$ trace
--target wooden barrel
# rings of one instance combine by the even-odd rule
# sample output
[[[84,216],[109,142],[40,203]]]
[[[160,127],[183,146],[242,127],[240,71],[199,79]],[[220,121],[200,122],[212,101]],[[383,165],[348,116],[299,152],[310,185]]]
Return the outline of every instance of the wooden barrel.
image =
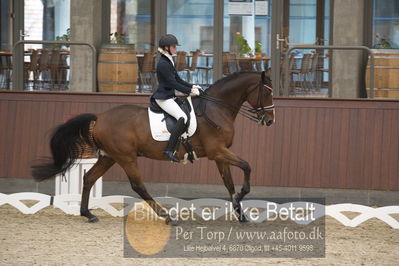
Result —
[[[374,56],[375,60],[374,75],[374,97],[389,98],[399,98],[399,54],[375,53]],[[369,60],[366,73],[366,86],[369,92],[370,84],[370,60]]]
[[[98,59],[97,72],[98,88],[100,92],[135,92],[138,78],[138,67],[136,53],[134,49],[134,45],[118,45],[108,44],[102,46],[97,53],[99,54]]]

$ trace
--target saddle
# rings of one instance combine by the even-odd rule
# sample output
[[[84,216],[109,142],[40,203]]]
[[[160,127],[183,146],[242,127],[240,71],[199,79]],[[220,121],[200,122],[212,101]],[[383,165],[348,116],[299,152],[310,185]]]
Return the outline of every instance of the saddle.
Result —
[[[151,98],[149,107],[151,111],[158,114],[163,114],[165,118],[161,121],[165,121],[167,130],[170,132],[173,128],[177,122],[177,120],[172,116],[166,112],[159,106],[155,100],[155,99]],[[190,120],[191,116],[190,114],[192,110],[192,108],[188,100],[184,97],[185,98],[176,98],[175,101],[186,115],[188,119],[187,123],[186,124],[186,131],[187,131],[190,124]]]
[[[159,141],[168,141],[170,137],[170,132],[173,128],[177,122],[177,120],[166,112],[156,103],[155,99],[151,98],[150,103],[148,110],[149,119],[151,134],[154,140]],[[197,122],[194,110],[190,96],[186,98],[176,98],[175,101],[187,116],[188,120],[186,124],[186,128],[184,133],[182,134],[181,143],[184,147],[186,151],[185,157],[183,163],[187,162],[188,159],[191,163],[196,159],[197,159],[192,147],[191,143],[189,139],[195,132],[197,128]]]

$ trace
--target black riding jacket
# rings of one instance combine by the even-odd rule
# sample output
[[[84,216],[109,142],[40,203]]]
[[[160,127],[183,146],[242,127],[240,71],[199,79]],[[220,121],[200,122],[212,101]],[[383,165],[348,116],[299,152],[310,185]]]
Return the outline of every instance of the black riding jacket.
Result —
[[[156,67],[158,82],[159,84],[157,89],[152,96],[152,98],[157,99],[167,99],[175,97],[175,89],[187,95],[189,95],[191,91],[193,85],[181,79],[178,74],[174,66],[167,56],[162,54],[157,64],[157,69]]]

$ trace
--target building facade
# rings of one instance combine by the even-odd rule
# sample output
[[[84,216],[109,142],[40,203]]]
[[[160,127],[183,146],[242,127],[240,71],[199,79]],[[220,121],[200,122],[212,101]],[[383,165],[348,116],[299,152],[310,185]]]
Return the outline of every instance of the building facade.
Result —
[[[11,51],[17,40],[69,40],[91,43],[99,50],[102,45],[116,40],[112,34],[116,32],[123,36],[121,43],[133,44],[135,52],[140,56],[149,51],[156,52],[157,41],[163,34],[170,33],[176,35],[182,44],[178,50],[186,53],[185,61],[188,63],[181,68],[181,75],[192,82],[208,87],[217,79],[236,71],[261,71],[272,68],[274,87],[278,95],[293,96],[315,96],[345,98],[368,97],[366,87],[370,87],[366,78],[368,55],[361,51],[340,51],[321,49],[295,49],[288,73],[284,73],[284,60],[289,61],[285,54],[288,48],[297,45],[348,45],[365,46],[392,55],[397,53],[399,46],[399,2],[392,0],[248,0],[243,1],[231,0],[147,0],[3,0],[1,4],[0,20],[1,24],[0,51]],[[72,91],[97,91],[91,85],[93,81],[93,66],[99,62],[92,62],[90,55],[91,51],[84,47],[75,46],[70,48],[65,46],[69,53],[66,63],[70,67],[67,71],[64,89]],[[150,83],[150,88],[143,83],[142,70],[138,67],[137,86],[132,92],[149,91],[156,87],[156,80]],[[32,72],[27,74],[27,82],[15,89],[36,89]],[[25,50],[33,49],[54,48],[48,45],[25,44]],[[191,65],[193,55],[197,50],[200,54],[195,66]],[[29,61],[27,54],[12,59],[18,61]],[[399,88],[393,79],[388,89]],[[284,79],[288,79],[288,88],[283,89]],[[39,74],[39,80],[46,77]],[[396,64],[394,60],[387,65]]]

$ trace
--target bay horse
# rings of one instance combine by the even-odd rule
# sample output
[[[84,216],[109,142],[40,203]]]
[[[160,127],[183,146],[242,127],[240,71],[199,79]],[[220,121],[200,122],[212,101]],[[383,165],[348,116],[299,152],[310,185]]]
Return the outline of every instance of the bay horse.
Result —
[[[161,207],[151,196],[147,191],[142,179],[137,163],[137,157],[142,156],[157,160],[167,160],[162,154],[167,142],[159,142],[154,140],[151,135],[147,107],[132,105],[121,105],[99,114],[81,114],[60,125],[55,129],[50,141],[52,159],[37,165],[32,166],[32,175],[38,181],[48,179],[56,175],[65,173],[79,157],[81,151],[79,147],[85,143],[90,145],[98,151],[98,160],[94,165],[84,176],[82,197],[80,210],[81,216],[87,217],[89,222],[97,222],[98,218],[88,210],[90,191],[97,179],[105,174],[108,169],[116,163],[120,165],[126,173],[133,190],[152,207],[154,211],[168,223],[172,220],[167,214],[161,211]],[[198,125],[197,130],[191,138],[193,148],[198,158],[205,157],[216,162],[218,170],[229,193],[234,209],[238,215],[239,221],[243,222],[247,221],[240,204],[244,196],[250,192],[250,177],[251,169],[248,163],[228,149],[233,144],[234,130],[234,121],[239,113],[260,124],[270,126],[274,120],[274,106],[272,100],[273,96],[269,72],[241,72],[232,74],[219,80],[198,97],[193,98],[193,105],[196,112]],[[241,168],[244,173],[244,182],[240,192],[236,192],[230,170],[230,165]],[[176,156],[182,159],[185,152],[181,144]],[[247,101],[250,106],[244,105]]]

